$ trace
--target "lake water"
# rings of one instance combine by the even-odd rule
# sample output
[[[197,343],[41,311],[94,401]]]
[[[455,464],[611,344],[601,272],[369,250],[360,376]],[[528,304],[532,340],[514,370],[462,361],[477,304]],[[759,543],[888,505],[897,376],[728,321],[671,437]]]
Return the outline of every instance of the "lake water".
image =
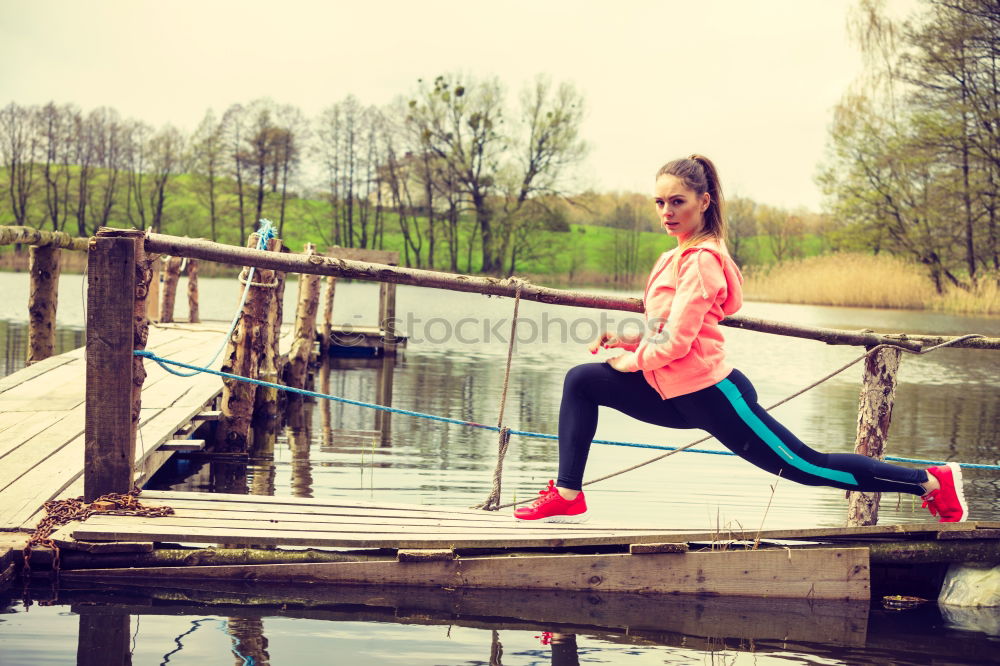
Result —
[[[849,640],[778,642],[737,620],[697,631],[669,626],[644,635],[595,627],[544,645],[545,623],[471,621],[458,615],[374,616],[370,608],[317,615],[272,606],[244,617],[196,605],[197,593],[174,593],[172,612],[143,610],[134,590],[102,594],[101,612],[113,615],[135,635],[132,663],[325,663],[488,664],[499,641],[503,664],[577,663],[645,664],[660,663],[927,663],[927,651],[954,663],[980,663],[999,644],[1000,618],[995,611],[960,617],[931,606],[904,616],[866,607]],[[497,434],[398,414],[378,426],[373,410],[326,401],[305,405],[304,427],[281,434],[272,461],[260,461],[248,471],[254,493],[368,499],[465,507],[486,498],[495,461]],[[400,286],[396,312],[410,341],[395,359],[333,359],[316,388],[346,398],[375,402],[379,373],[393,372],[393,407],[493,424],[498,416],[513,300]],[[708,531],[842,525],[846,509],[843,492],[784,483],[733,457],[683,453],[588,488],[592,519]],[[998,464],[1000,356],[999,352],[945,349],[928,355],[903,357],[888,453],[907,458]],[[595,361],[585,347],[604,316],[613,328],[631,315],[523,302],[504,420],[512,429],[556,433],[562,378],[573,365]],[[772,404],[861,354],[854,348],[725,329],[730,359],[755,382],[762,405]],[[85,591],[64,591],[62,604],[29,607],[11,597],[0,620],[0,663],[72,663],[91,607]],[[1000,336],[1000,318],[958,317],[934,313],[747,303],[743,315],[832,328]],[[853,450],[861,369],[860,364],[774,411],[778,419],[814,447],[831,452]],[[513,436],[504,469],[504,501],[534,495],[555,473],[555,442]],[[6,374],[22,366],[27,276],[0,273],[0,345],[7,351],[0,367]],[[693,432],[657,428],[602,408],[597,438],[679,446],[701,436]],[[376,318],[377,286],[338,282],[334,318],[338,323],[373,324]],[[966,491],[973,519],[1000,520],[1000,472],[967,470]],[[82,280],[65,274],[60,287],[60,345],[63,350],[82,343]],[[236,304],[238,286],[230,279],[200,279],[202,318],[227,320]],[[614,471],[654,456],[655,450],[594,445],[587,477]],[[211,490],[206,468],[190,465],[153,479],[158,488]],[[881,523],[923,521],[927,514],[908,496],[885,495],[880,516]],[[286,292],[285,313],[294,313],[294,284]],[[950,640],[966,647],[941,651]],[[496,617],[509,617],[497,601]],[[187,316],[182,302],[176,318]]]

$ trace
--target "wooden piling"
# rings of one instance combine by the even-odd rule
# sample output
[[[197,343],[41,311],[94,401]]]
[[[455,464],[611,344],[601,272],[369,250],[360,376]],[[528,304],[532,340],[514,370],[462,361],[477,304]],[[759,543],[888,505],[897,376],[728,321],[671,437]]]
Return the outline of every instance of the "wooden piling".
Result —
[[[332,337],[332,317],[336,285],[336,277],[331,275],[326,277],[326,290],[324,296],[323,322],[321,340],[321,350],[324,357],[329,353]]]
[[[281,376],[279,342],[281,331],[283,309],[280,304],[283,297],[286,273],[277,270],[274,275],[274,288],[269,290],[269,301],[266,311],[266,320],[262,332],[264,353],[260,360],[258,379],[278,384]],[[258,386],[254,398],[252,425],[254,436],[254,455],[258,456],[268,450],[273,453],[273,445],[278,429],[278,414],[279,390],[271,387]],[[279,242],[273,250],[285,251]],[[262,440],[258,447],[257,439]]]
[[[268,269],[257,269],[254,274],[253,281],[238,325],[229,343],[222,370],[226,372],[255,379],[259,378],[260,362],[266,355],[265,345],[268,339],[265,329],[268,323],[268,310],[273,301],[275,286],[275,271]],[[221,403],[221,417],[216,431],[215,450],[222,452],[246,453],[257,386],[243,381],[225,379]],[[256,248],[259,236],[253,233],[248,240],[248,247]],[[280,239],[269,239],[267,249],[272,250],[280,245]]]
[[[294,337],[285,371],[285,384],[292,387],[305,388],[308,365],[315,340],[316,328],[316,320],[319,298],[320,285],[318,276],[302,274],[299,279],[298,301]],[[316,255],[315,245],[308,242],[305,246],[304,254],[311,257]]]
[[[53,245],[30,246],[29,257],[30,289],[29,300],[29,334],[26,364],[30,365],[49,357],[54,353],[55,343],[55,328],[57,307],[61,249]]]
[[[173,315],[176,298],[176,294],[183,260],[181,256],[169,257],[165,263],[160,312],[160,322],[169,323],[174,321]]]
[[[131,488],[134,453],[134,433],[131,416],[133,376],[133,316],[135,304],[135,258],[136,244],[131,238],[99,236],[91,239],[88,261],[88,283],[86,365],[84,494],[87,502],[109,492],[124,492]]]
[[[189,311],[189,323],[200,323],[198,284],[198,259],[188,259],[187,264],[188,290],[187,288]]]
[[[857,434],[855,452],[863,455],[883,460],[890,425],[899,365],[902,352],[897,348],[888,347],[871,354],[865,359],[863,377],[859,403]],[[848,491],[848,526],[877,525],[881,493]]]
[[[389,351],[387,346],[386,352],[378,366],[376,380],[376,403],[385,406],[392,406],[395,353]],[[391,435],[392,413],[387,411],[375,410],[374,429],[380,432],[380,442],[382,446],[389,446],[391,442]]]
[[[161,262],[158,259],[158,255],[147,254],[150,260],[150,279],[146,305],[147,307],[147,318],[151,321],[159,322],[161,281],[162,277],[162,273],[160,267]]]
[[[117,609],[83,605],[73,609],[79,614],[78,643],[76,665],[81,666],[130,666],[132,662],[131,647],[130,614]]]
[[[383,281],[380,285],[380,298],[379,311],[380,327],[383,333],[382,341],[383,345],[383,353],[387,355],[394,355],[396,352],[397,340],[396,336],[395,317],[396,284]]]

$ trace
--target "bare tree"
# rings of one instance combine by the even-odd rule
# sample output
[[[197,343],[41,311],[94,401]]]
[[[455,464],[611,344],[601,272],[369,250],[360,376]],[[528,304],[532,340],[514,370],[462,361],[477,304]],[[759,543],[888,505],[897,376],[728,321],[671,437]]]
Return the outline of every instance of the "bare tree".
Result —
[[[35,112],[32,108],[20,106],[12,102],[0,111],[0,154],[3,166],[7,172],[8,192],[15,223],[19,225],[28,225],[28,210],[29,200],[36,184],[35,163],[39,144],[33,118]]]
[[[55,231],[60,231],[64,228],[69,212],[70,189],[72,154],[72,135],[73,117],[79,115],[79,111],[68,105],[61,107],[51,102],[40,109],[35,117],[42,158],[43,179],[45,190],[45,217]]]
[[[749,241],[756,233],[756,214],[757,204],[751,199],[745,197],[733,196],[726,199],[726,220],[728,229],[727,238],[727,246],[733,259],[739,265],[744,266],[750,264],[749,247]]]
[[[184,138],[175,127],[168,125],[162,129],[150,139],[149,146],[152,187],[149,194],[151,221],[150,228],[157,233],[161,231],[163,223],[165,202],[167,197],[168,184],[170,177],[183,169]]]
[[[98,228],[109,224],[115,206],[118,202],[120,179],[124,167],[125,129],[117,111],[107,107],[101,107],[88,114],[88,122],[91,127],[91,143],[94,154],[94,164],[99,170],[95,175],[94,199],[92,209],[92,232],[96,233]]]
[[[471,79],[462,84],[455,76],[439,76],[429,85],[421,81],[417,95],[409,103],[408,122],[413,124],[424,148],[443,160],[470,203],[475,215],[482,243],[482,271],[497,274],[502,268],[502,257],[498,256],[494,226],[494,212],[491,198],[495,190],[499,159],[506,143],[501,127],[503,120],[503,90],[495,78],[478,81]]]
[[[516,180],[507,183],[504,189],[503,219],[505,231],[499,253],[500,258],[510,255],[510,273],[514,272],[517,252],[525,249],[518,247],[517,240],[525,241],[534,238],[535,234],[518,232],[518,227],[531,217],[520,214],[527,200],[535,194],[561,195],[560,179],[565,176],[567,168],[577,163],[586,154],[586,146],[578,133],[583,113],[583,97],[572,84],[562,83],[555,89],[548,77],[540,76],[521,94],[521,120],[523,137],[518,137],[519,150],[516,170],[511,170],[516,176]]]
[[[195,176],[195,189],[200,202],[207,208],[209,220],[209,235],[212,242],[218,239],[218,225],[222,206],[220,200],[221,195],[220,182],[225,154],[223,126],[216,118],[214,112],[209,109],[192,137],[192,170]]]
[[[146,229],[149,224],[149,211],[146,198],[148,192],[146,186],[146,178],[149,167],[149,141],[154,129],[147,124],[139,121],[134,121],[129,124],[127,145],[125,159],[125,166],[127,184],[126,211],[127,218],[132,226],[141,229]]]
[[[242,105],[234,104],[227,109],[222,120],[222,131],[226,154],[226,160],[229,164],[228,175],[231,176],[237,201],[238,215],[239,245],[243,245],[246,241],[246,203],[247,189],[244,182],[246,171],[243,142],[247,133],[246,120],[247,113]]]

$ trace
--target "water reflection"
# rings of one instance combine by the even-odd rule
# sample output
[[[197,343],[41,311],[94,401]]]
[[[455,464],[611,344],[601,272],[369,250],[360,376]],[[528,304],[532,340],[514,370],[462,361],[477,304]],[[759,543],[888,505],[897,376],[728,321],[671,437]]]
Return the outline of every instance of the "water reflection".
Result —
[[[4,320],[0,319],[0,345],[3,349],[3,354],[0,358],[0,378],[9,375],[25,367],[28,345],[28,330],[25,322]],[[67,327],[60,327],[56,329],[55,354],[61,354],[79,347],[85,343],[85,331],[79,328]]]
[[[172,588],[169,583],[118,585],[99,590],[67,583],[53,605],[33,607],[47,628],[26,622],[18,602],[0,596],[0,608],[6,608],[5,657],[16,663],[28,663],[43,636],[63,638],[46,644],[46,661],[66,663],[75,651],[78,664],[216,663],[235,658],[235,664],[322,663],[383,664],[493,663],[566,665],[597,660],[607,663],[729,663],[746,657],[759,664],[876,663],[917,664],[944,662],[955,664],[1000,662],[997,631],[998,609],[951,609],[929,604],[907,611],[887,611],[860,603],[696,597],[649,597],[625,594],[540,591],[434,590],[366,586],[326,587],[271,586],[207,581],[192,589]]]

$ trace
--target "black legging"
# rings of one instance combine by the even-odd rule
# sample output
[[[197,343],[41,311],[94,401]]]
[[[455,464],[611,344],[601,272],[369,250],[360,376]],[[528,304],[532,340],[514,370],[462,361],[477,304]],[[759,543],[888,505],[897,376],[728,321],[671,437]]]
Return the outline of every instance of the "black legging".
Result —
[[[800,483],[862,491],[903,492],[920,495],[925,492],[921,486],[929,478],[924,470],[907,468],[879,461],[859,454],[821,453],[810,448],[767,413],[757,402],[756,391],[748,379],[737,369],[716,385],[688,394],[665,400],[647,383],[641,372],[619,372],[606,363],[589,363],[573,367],[565,377],[559,421],[559,472],[556,486],[580,490],[591,444],[597,427],[598,405],[608,406],[639,420],[670,428],[699,428],[708,432],[734,453],[762,469]]]

